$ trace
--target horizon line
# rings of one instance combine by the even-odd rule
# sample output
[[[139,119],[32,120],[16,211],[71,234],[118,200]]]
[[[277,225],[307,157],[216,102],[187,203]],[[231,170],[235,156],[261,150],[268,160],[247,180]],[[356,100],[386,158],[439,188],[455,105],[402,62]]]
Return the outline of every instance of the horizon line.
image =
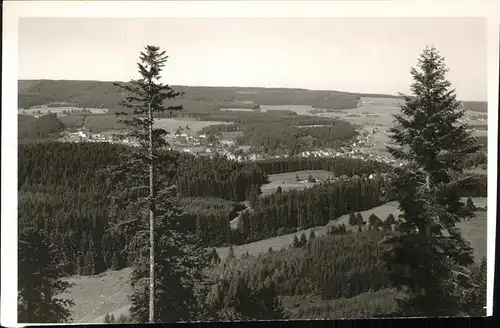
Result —
[[[272,89],[295,90],[311,91],[326,92],[337,92],[345,94],[358,95],[371,95],[388,96],[388,98],[403,98],[403,95],[413,97],[413,95],[402,93],[398,95],[393,94],[389,93],[379,92],[359,92],[345,91],[338,89],[335,90],[331,89],[312,89],[296,87],[260,86],[242,86],[214,85],[195,85],[173,84],[168,84],[166,85],[181,87],[190,87],[194,88],[198,87],[211,88],[238,88],[245,89],[243,88],[254,89]],[[44,78],[40,79],[32,78],[27,78],[19,79],[18,77],[17,81],[46,81],[91,82],[125,83],[131,82],[130,81],[112,80],[105,80],[83,79],[58,79]],[[461,102],[481,102],[488,103],[487,98],[483,100],[458,100]]]

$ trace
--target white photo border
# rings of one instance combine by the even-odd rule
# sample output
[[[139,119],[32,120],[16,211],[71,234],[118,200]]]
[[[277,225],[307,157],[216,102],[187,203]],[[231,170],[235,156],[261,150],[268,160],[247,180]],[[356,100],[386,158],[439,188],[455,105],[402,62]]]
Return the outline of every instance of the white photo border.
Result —
[[[17,123],[17,111],[12,110],[17,107],[18,65],[18,19],[30,17],[78,17],[82,18],[169,17],[315,17],[321,18],[339,17],[410,17],[414,18],[425,17],[445,18],[460,17],[483,17],[487,19],[488,57],[488,172],[489,181],[487,205],[488,209],[487,264],[487,316],[492,316],[496,221],[497,171],[498,96],[500,4],[495,1],[418,1],[4,1],[3,6],[3,20],[2,125],[1,198],[2,204],[1,215],[2,219],[1,226],[1,325],[12,327],[22,326],[17,324]]]

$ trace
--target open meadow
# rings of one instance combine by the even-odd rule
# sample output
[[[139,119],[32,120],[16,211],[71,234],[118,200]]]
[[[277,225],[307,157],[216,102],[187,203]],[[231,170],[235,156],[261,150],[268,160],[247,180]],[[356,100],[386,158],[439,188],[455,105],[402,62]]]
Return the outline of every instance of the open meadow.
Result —
[[[336,219],[329,221],[327,225],[300,230],[294,233],[279,236],[246,244],[233,246],[234,253],[236,257],[240,257],[247,252],[251,255],[256,255],[267,252],[270,247],[274,250],[282,249],[288,247],[292,244],[295,235],[300,236],[303,232],[308,237],[311,230],[318,236],[325,235],[328,231],[330,226],[344,224],[350,230],[356,230],[348,225],[349,215],[344,215]],[[486,255],[486,239],[483,237],[487,235],[487,220],[486,211],[478,211],[475,218],[469,221],[459,223],[458,226],[461,230],[465,239],[469,240],[476,251],[476,258],[480,259]],[[384,221],[391,212],[396,218],[400,213],[396,202],[389,202],[382,205],[360,212],[364,220],[367,221],[368,217],[373,213]],[[486,197],[473,197],[472,200],[477,207],[486,207]],[[223,258],[228,254],[229,247],[220,247],[216,249],[219,257]]]
[[[59,295],[70,298],[76,303],[72,309],[73,313],[73,322],[78,323],[103,323],[106,313],[113,313],[116,317],[123,313],[127,313],[130,306],[128,295],[132,292],[132,288],[130,284],[131,268],[127,268],[120,270],[115,270],[92,276],[83,276],[77,275],[66,278],[64,280],[75,285],[68,292]]]
[[[261,186],[262,196],[265,196],[276,192],[277,188],[281,187],[282,191],[284,192],[292,190],[300,190],[319,184],[322,180],[326,180],[334,177],[334,173],[324,170],[307,170],[303,171],[299,171],[286,173],[272,174],[268,175],[269,183],[265,184]],[[317,181],[315,182],[308,181],[309,176],[313,177]]]

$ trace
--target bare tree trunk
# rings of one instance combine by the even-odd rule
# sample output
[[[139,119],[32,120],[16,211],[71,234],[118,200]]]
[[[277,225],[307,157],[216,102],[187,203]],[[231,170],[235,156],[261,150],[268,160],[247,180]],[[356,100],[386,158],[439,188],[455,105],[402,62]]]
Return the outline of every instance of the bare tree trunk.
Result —
[[[149,322],[154,324],[154,301],[155,297],[154,264],[155,264],[154,257],[154,232],[155,210],[155,198],[156,200],[154,181],[154,173],[155,165],[154,161],[153,140],[153,115],[152,111],[151,104],[148,105],[149,127],[149,156],[151,160],[149,170],[150,207],[150,249],[150,270],[149,293]]]

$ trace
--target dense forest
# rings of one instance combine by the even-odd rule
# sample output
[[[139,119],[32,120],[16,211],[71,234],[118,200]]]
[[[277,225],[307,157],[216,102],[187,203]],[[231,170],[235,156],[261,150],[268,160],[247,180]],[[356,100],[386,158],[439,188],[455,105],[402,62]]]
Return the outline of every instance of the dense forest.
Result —
[[[259,285],[264,283],[268,286],[272,286],[274,292],[279,295],[280,303],[260,306],[270,311],[262,319],[291,318],[297,319],[304,318],[312,319],[325,318],[368,318],[395,315],[397,307],[397,299],[406,299],[408,295],[403,291],[395,290],[389,276],[391,272],[382,260],[384,246],[380,243],[385,237],[399,235],[399,232],[365,232],[330,234],[318,237],[300,238],[305,241],[280,250],[266,252],[257,256],[244,255],[240,260],[235,260],[231,253],[222,261],[223,274],[227,283],[226,287],[218,290],[218,294],[226,304],[226,308],[245,305],[249,306],[250,300],[245,293],[255,290],[260,290]],[[481,315],[481,306],[484,302],[486,281],[485,270],[486,260],[484,257],[480,264],[471,268],[474,281],[477,285],[464,293],[463,300],[470,314]],[[243,290],[229,286],[245,286]],[[274,298],[267,295],[268,302]],[[282,306],[286,311],[278,312]],[[320,302],[312,303],[318,297]],[[241,303],[234,302],[241,299]]]
[[[24,220],[35,221],[37,226],[47,232],[53,242],[59,246],[68,273],[76,272],[86,274],[101,272],[106,269],[123,267],[127,261],[120,252],[128,236],[115,236],[111,233],[105,232],[110,220],[118,222],[122,219],[119,212],[113,218],[109,217],[110,201],[107,196],[121,185],[108,185],[100,172],[104,167],[115,164],[120,154],[130,150],[124,146],[105,144],[77,144],[53,142],[40,144],[21,144],[19,148],[19,223],[23,224]],[[229,231],[228,223],[243,206],[236,203],[248,199],[251,192],[259,193],[259,186],[267,181],[261,167],[271,174],[288,171],[298,166],[307,167],[303,159],[289,165],[274,161],[244,164],[229,161],[222,158],[195,157],[190,155],[173,153],[179,165],[175,180],[183,197],[188,197],[181,202],[187,210],[186,222],[192,229],[196,229],[196,221],[201,215],[208,224],[210,229],[227,235]],[[333,168],[338,173],[348,174],[353,170],[344,159],[337,162],[330,160],[323,166]],[[229,240],[222,238],[215,243],[225,244]],[[318,162],[316,158],[308,167],[316,167]]]
[[[185,224],[203,239],[208,247],[242,243],[264,239],[323,224],[342,215],[371,208],[387,201],[382,195],[384,182],[379,174],[374,180],[365,179],[367,174],[387,172],[391,167],[381,163],[345,158],[301,158],[273,159],[251,163],[236,163],[220,157],[195,157],[187,154],[173,153],[178,165],[175,181],[183,198],[181,202],[186,213]],[[47,232],[53,242],[59,246],[66,272],[88,274],[125,266],[128,260],[120,253],[129,236],[116,236],[106,230],[111,220],[118,222],[122,219],[119,212],[112,218],[108,217],[110,203],[107,196],[120,185],[107,185],[100,170],[105,166],[115,164],[120,154],[130,149],[124,146],[105,144],[76,144],[52,142],[40,144],[21,144],[19,148],[19,223],[23,224],[24,220],[36,221],[38,227]],[[261,185],[267,182],[267,175],[272,174],[315,169],[329,170],[337,176],[345,175],[345,179],[300,191],[280,192],[264,197],[258,197]],[[255,208],[251,211],[242,211],[240,218],[240,228],[234,232],[228,223],[245,207],[238,202],[251,199]],[[481,185],[463,196],[486,196],[486,177],[481,175]]]
[[[258,166],[266,175],[293,172],[305,170],[326,170],[331,172],[338,177],[344,176],[351,177],[349,176],[377,173],[385,173],[391,171],[391,165],[381,162],[356,158],[340,157],[323,157],[319,158],[313,157],[306,158],[302,157],[291,157],[286,159],[280,158],[267,159],[256,162]]]
[[[287,153],[296,154],[302,151],[320,148],[333,148],[342,146],[347,144],[347,142],[357,135],[355,128],[349,123],[341,121],[326,126],[316,127],[299,127],[292,125],[285,125],[281,123],[262,123],[243,126],[243,134],[237,139],[237,143],[241,145],[249,145],[266,153],[271,151],[276,152],[281,151]]]
[[[362,232],[363,233],[331,234],[319,237],[309,238],[306,245],[266,253],[256,257],[244,257],[241,261],[250,261],[251,274],[259,275],[259,271],[264,271],[266,277],[270,277],[277,285],[277,290],[280,295],[287,295],[291,296],[312,293],[319,295],[325,299],[332,299],[342,297],[351,297],[370,290],[374,291],[391,286],[387,277],[387,270],[380,259],[382,247],[378,242],[387,235],[397,233],[379,232]]]
[[[36,140],[38,141],[53,137],[55,135],[64,130],[65,126],[59,121],[56,114],[48,114],[37,118],[33,116],[25,115],[18,115],[18,138],[20,142],[32,141]]]
[[[176,104],[182,105],[189,111],[197,111],[201,112],[214,111],[220,108],[252,108],[256,105],[312,105],[319,108],[355,108],[360,95],[352,93],[333,91],[320,91],[301,89],[267,88],[212,87],[202,87],[174,86],[175,89],[185,93],[184,97],[175,100]],[[70,105],[91,108],[108,108],[115,112],[125,109],[118,105],[123,96],[119,89],[110,82],[97,81],[45,80],[23,80],[18,82],[20,92],[18,101],[20,108],[25,108],[59,102],[64,102]],[[249,100],[252,104],[246,104]]]
[[[126,259],[121,253],[129,235],[116,235],[107,229],[110,223],[122,221],[125,213],[117,212],[111,216],[109,212],[110,200],[108,196],[115,190],[123,187],[127,182],[112,185],[107,183],[101,170],[106,166],[115,164],[121,153],[130,150],[124,146],[100,144],[44,143],[42,144],[21,144],[19,148],[19,177],[18,181],[19,195],[19,225],[35,221],[36,227],[46,232],[52,242],[59,247],[62,261],[68,274],[75,273],[90,274],[112,268],[120,268],[126,264]],[[209,190],[215,190],[214,194],[222,198],[244,200],[252,186],[261,184],[265,179],[263,174],[247,166],[219,158],[213,160],[175,153],[173,158],[179,161],[177,177],[183,195],[188,197],[209,196]],[[212,206],[215,210],[207,212],[210,217],[222,209]],[[189,208],[192,201],[187,201],[184,207]],[[203,181],[196,180],[199,172]],[[213,189],[205,189],[207,185]],[[194,207],[191,212],[196,211]]]

